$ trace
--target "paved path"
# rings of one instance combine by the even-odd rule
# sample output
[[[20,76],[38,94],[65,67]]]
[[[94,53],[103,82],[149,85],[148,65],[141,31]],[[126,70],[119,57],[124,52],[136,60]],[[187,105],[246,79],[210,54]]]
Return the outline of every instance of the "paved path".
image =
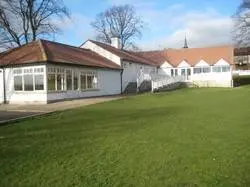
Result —
[[[24,112],[8,111],[0,111],[0,124],[6,122],[10,122],[12,120],[24,118],[38,115],[43,114],[45,113],[33,112]]]
[[[120,99],[123,97],[121,96],[109,96],[111,97],[106,97],[90,98],[82,99],[67,101],[63,101],[49,104],[33,105],[11,105],[13,104],[0,105],[0,124],[3,123],[7,123],[5,122],[26,118],[24,117],[29,117],[37,115],[40,115],[57,111],[61,111],[74,108],[100,103],[115,100]]]

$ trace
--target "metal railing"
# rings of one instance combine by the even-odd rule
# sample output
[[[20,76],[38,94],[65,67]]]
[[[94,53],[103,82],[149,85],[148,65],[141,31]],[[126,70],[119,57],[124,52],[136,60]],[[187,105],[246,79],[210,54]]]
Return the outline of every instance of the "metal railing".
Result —
[[[146,74],[142,71],[139,71],[137,75],[137,90],[138,92],[141,85],[144,81],[151,81],[152,79],[152,78],[150,74]]]
[[[185,82],[185,77],[183,76],[177,76],[173,77],[167,76],[158,76],[157,78],[157,76],[153,79],[152,77],[152,92],[153,92],[157,89],[165,87],[172,84],[181,82]]]

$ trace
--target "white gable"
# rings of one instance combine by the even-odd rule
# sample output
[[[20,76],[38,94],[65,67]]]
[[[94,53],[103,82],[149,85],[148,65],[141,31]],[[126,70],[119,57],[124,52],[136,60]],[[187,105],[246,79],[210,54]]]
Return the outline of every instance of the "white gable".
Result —
[[[214,65],[216,66],[229,65],[231,64],[229,63],[223,59],[221,59]]]
[[[120,61],[121,63],[121,61],[120,57],[108,51],[92,42],[88,40],[88,41],[84,43],[81,47],[82,48],[89,49],[106,58],[110,60],[119,65],[121,65]]]
[[[187,61],[184,60],[177,66],[182,68],[183,67],[190,67],[190,66]]]
[[[200,60],[195,66],[195,67],[199,67],[210,66],[206,61],[202,60]]]
[[[173,68],[173,66],[166,61],[161,65],[161,68]]]

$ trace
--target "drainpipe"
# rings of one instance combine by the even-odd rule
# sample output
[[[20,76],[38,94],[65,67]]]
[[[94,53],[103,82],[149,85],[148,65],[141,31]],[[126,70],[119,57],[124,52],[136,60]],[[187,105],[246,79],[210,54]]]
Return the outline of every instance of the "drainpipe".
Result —
[[[122,95],[123,88],[122,84],[123,78],[122,79],[123,74],[123,70],[122,68],[120,75],[121,87],[121,93]]]
[[[123,76],[122,78],[123,74],[123,70],[124,72],[123,66],[123,62],[121,59],[120,64],[121,70],[120,74],[121,88],[121,93],[122,95],[123,88],[122,84],[123,80]]]
[[[6,99],[7,101],[6,96],[6,89],[5,76],[5,70],[3,67],[2,71],[3,69],[3,88],[4,100],[4,104],[8,103],[7,102]]]

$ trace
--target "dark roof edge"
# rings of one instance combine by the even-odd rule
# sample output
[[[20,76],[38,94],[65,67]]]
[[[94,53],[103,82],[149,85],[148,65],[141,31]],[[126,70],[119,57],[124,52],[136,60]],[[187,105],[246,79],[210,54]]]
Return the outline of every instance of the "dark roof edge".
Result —
[[[92,68],[99,69],[108,69],[117,71],[121,71],[123,69],[119,68],[115,68],[107,67],[96,66],[84,65],[73,63],[62,62],[56,61],[35,61],[33,62],[28,62],[20,64],[10,64],[0,65],[0,68],[3,68],[13,66],[21,66],[26,65],[24,66],[31,65],[42,64],[46,65],[47,64],[60,65],[77,66]]]

